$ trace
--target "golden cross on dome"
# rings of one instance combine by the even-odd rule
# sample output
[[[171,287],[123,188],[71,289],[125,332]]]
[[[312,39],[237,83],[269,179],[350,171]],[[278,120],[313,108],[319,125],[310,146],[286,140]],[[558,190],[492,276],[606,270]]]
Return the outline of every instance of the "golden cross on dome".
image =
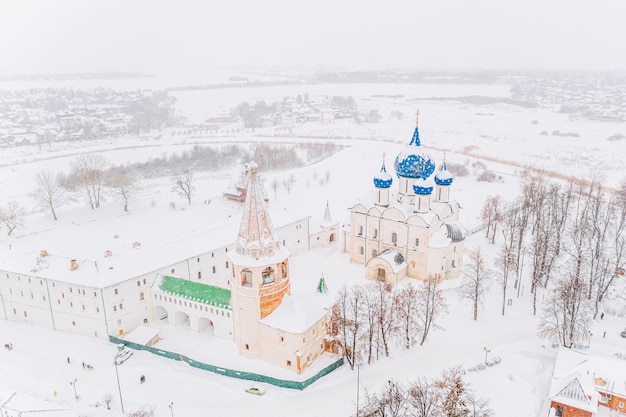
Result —
[[[420,115],[418,108],[416,111],[416,125],[418,125],[419,121],[419,113]]]
[[[385,152],[383,152],[382,157],[383,155],[383,160],[382,161],[384,166],[385,160]]]

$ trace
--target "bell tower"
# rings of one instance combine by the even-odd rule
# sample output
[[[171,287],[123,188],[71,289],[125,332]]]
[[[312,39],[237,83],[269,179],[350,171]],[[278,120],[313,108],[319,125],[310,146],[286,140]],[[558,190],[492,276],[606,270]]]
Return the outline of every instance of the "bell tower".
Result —
[[[284,248],[274,233],[270,217],[258,181],[258,165],[251,161],[247,166],[249,174],[243,212],[234,252],[230,256],[232,264],[232,276],[230,281],[235,343],[243,356],[257,357],[261,354],[260,325],[259,321],[274,311],[281,303],[285,295],[290,293],[289,268],[289,251]]]

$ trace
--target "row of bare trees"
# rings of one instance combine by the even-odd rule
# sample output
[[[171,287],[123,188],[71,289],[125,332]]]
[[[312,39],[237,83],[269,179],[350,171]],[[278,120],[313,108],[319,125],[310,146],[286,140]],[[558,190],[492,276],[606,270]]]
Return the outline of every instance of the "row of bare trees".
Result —
[[[461,368],[452,368],[444,371],[440,377],[436,379],[422,377],[405,385],[391,379],[378,393],[367,393],[363,407],[357,411],[357,415],[368,417],[492,417],[494,412],[489,408],[488,401],[477,397],[463,379],[463,372]]]
[[[340,342],[346,351],[346,358],[352,369],[360,362],[369,364],[383,354],[388,358],[391,346],[396,343],[407,349],[419,342],[420,345],[424,343],[431,329],[438,318],[447,313],[447,306],[439,285],[442,276],[431,276],[422,283],[405,282],[392,288],[384,282],[370,282],[350,287],[344,286],[339,292],[337,300],[333,307],[331,332]]]
[[[602,309],[602,302],[617,278],[623,273],[626,262],[626,180],[615,190],[607,191],[599,177],[586,182],[574,180],[564,183],[551,182],[541,175],[532,175],[524,179],[521,195],[509,204],[496,197],[490,197],[484,205],[483,218],[487,227],[487,238],[494,243],[500,242],[500,249],[496,260],[502,292],[502,314],[504,314],[509,278],[514,278],[514,288],[518,289],[522,279],[523,268],[527,263],[530,269],[526,274],[529,278],[533,304],[533,314],[538,314],[537,296],[540,290],[547,291],[548,299],[543,310],[540,334],[568,347],[583,343],[589,338],[591,322]],[[525,257],[531,258],[525,263]]]
[[[105,192],[122,203],[125,212],[129,212],[129,204],[137,198],[142,188],[140,182],[129,169],[122,167],[110,167],[108,161],[100,155],[82,155],[76,158],[68,175],[59,172],[45,171],[38,172],[35,177],[35,188],[30,195],[35,202],[36,208],[49,212],[54,220],[58,220],[58,209],[73,198],[72,194],[82,195],[91,209],[96,209],[100,207]],[[18,227],[24,226],[24,217],[27,211],[23,205],[16,201],[10,201],[4,206],[0,206],[0,229],[5,229],[10,237]],[[193,171],[178,168],[171,171],[170,178],[172,185],[172,191],[185,199],[191,204],[195,192]]]

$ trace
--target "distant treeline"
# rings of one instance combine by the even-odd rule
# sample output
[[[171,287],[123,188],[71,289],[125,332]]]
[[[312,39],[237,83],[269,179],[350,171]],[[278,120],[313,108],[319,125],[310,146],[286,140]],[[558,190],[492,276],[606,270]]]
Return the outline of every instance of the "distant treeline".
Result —
[[[154,158],[144,162],[139,162],[110,168],[114,171],[132,172],[137,178],[149,178],[160,177],[174,169],[181,167],[195,172],[210,171],[216,171],[235,166],[239,166],[253,160],[257,163],[261,170],[273,170],[297,168],[321,160],[344,148],[329,141],[324,143],[308,143],[295,145],[277,144],[258,144],[251,147],[247,144],[233,144],[219,147],[213,146],[195,146],[190,150]]]

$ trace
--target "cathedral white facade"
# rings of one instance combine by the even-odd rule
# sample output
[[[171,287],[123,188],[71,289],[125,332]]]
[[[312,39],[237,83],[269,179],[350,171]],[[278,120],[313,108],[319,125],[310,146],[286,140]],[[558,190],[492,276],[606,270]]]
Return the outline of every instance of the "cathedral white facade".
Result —
[[[394,179],[387,171],[384,159],[379,172],[373,177],[373,190],[350,208],[350,222],[343,230],[343,251],[350,255],[350,262],[365,264],[367,277],[394,285],[405,277],[423,280],[430,276],[446,279],[457,278],[461,272],[465,232],[457,222],[461,206],[450,198],[453,176],[447,169],[445,160],[437,167],[433,159],[426,151],[420,142],[418,122],[409,145],[395,157],[396,189],[392,190]]]

